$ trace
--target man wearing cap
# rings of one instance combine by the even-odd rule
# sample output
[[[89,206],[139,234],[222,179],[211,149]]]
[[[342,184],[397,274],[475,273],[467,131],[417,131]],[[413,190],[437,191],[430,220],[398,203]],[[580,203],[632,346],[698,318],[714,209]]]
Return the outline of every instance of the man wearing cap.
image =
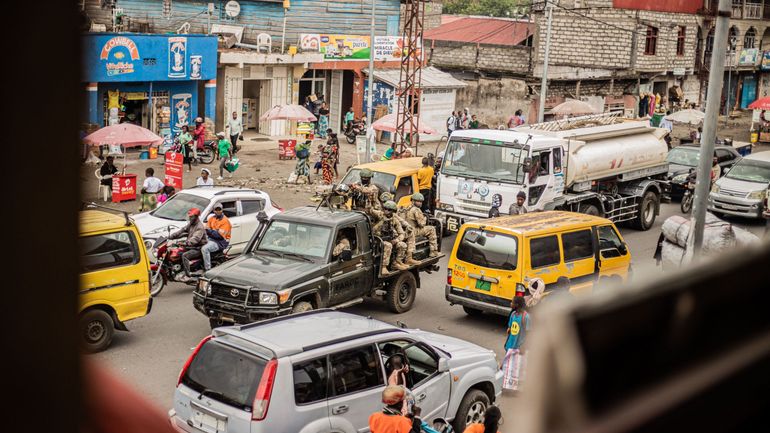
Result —
[[[190,262],[201,257],[201,248],[208,243],[205,227],[200,219],[201,210],[197,208],[191,208],[188,212],[188,224],[179,230],[169,235],[169,240],[186,237],[184,244],[187,249],[182,256],[182,260],[185,273],[185,278],[181,281],[188,281],[191,277]]]
[[[395,247],[395,260],[392,267],[397,270],[404,270],[409,268],[403,264],[403,260],[407,245],[404,243],[405,235],[401,222],[396,216],[397,205],[392,201],[387,201],[383,206],[383,217],[374,225],[373,230],[374,235],[380,237],[383,242],[383,247],[380,273],[386,275],[390,273],[389,266],[391,262],[391,255]]]
[[[424,198],[423,194],[416,193],[411,196],[412,204],[404,210],[404,216],[409,225],[413,228],[416,236],[424,236],[429,240],[430,248],[430,253],[429,257],[435,257],[439,255],[437,241],[436,228],[427,224],[428,220],[422,209]],[[408,250],[407,252],[407,264],[416,264],[409,261],[414,261]],[[415,250],[412,247],[412,252]]]
[[[519,191],[516,197],[516,202],[511,204],[509,208],[509,215],[519,215],[526,214],[528,210],[524,207],[524,203],[526,199],[526,193],[522,191]]]
[[[207,271],[211,269],[211,254],[216,252],[225,250],[229,246],[229,242],[231,235],[232,226],[228,219],[224,214],[221,204],[216,204],[214,208],[214,215],[209,218],[207,222],[207,228],[206,232],[208,241],[201,249],[204,265],[204,270]]]
[[[417,417],[410,418],[403,415],[401,411],[405,394],[405,390],[402,386],[394,385],[389,385],[383,390],[382,397],[382,401],[385,405],[382,411],[373,413],[369,418],[369,428],[372,433],[420,433],[421,429],[421,420]]]

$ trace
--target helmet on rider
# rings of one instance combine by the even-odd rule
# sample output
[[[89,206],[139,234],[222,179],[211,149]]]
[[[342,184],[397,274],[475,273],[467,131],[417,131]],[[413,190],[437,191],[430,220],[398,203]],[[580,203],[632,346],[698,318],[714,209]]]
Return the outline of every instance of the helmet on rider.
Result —
[[[373,175],[372,171],[367,168],[365,168],[360,171],[359,176],[363,185],[369,185],[371,179]]]
[[[392,196],[394,195],[387,191],[380,194],[379,199],[382,203],[385,203],[389,201],[392,201],[394,197]]]
[[[424,200],[424,195],[418,192],[416,193],[415,193],[411,196],[411,200],[414,202],[423,202]]]
[[[391,200],[384,203],[383,207],[386,211],[390,211],[393,212],[397,211],[397,206],[395,202]]]

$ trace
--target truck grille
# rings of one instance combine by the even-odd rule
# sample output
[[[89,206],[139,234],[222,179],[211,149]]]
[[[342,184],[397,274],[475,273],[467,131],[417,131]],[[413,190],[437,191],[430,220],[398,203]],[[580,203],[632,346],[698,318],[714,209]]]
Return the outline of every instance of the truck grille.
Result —
[[[456,198],[456,211],[464,211],[473,214],[480,214],[478,215],[486,216],[488,212],[491,207],[491,202],[489,203],[482,201]]]
[[[240,288],[214,283],[212,285],[212,294],[209,296],[215,298],[225,301],[232,302],[245,303],[249,294],[249,289]]]
[[[747,193],[743,191],[731,190],[730,189],[720,188],[719,193],[720,194],[728,196],[739,197],[746,197]]]

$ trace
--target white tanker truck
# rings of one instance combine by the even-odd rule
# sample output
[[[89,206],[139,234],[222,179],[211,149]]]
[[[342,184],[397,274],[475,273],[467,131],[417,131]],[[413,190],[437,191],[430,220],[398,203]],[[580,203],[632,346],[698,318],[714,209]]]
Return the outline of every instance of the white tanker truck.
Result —
[[[456,130],[449,139],[438,176],[436,216],[443,221],[447,232],[456,232],[464,221],[488,217],[494,193],[503,196],[500,214],[507,214],[509,205],[515,201],[518,191],[525,191],[527,198],[525,205],[528,211],[560,209],[601,216],[616,222],[627,222],[641,230],[649,230],[659,212],[660,199],[665,185],[667,145],[663,138],[667,130],[650,127],[648,123],[623,119],[614,114],[604,114],[518,127],[512,130]]]

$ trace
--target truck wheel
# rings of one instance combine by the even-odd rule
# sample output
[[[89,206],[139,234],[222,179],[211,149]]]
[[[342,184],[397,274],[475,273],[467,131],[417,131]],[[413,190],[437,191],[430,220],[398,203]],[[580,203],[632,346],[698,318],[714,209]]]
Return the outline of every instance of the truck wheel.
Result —
[[[463,432],[470,424],[482,422],[484,413],[490,404],[489,397],[483,392],[477,389],[470,389],[463,398],[453,421],[453,428],[455,432]]]
[[[114,331],[114,323],[112,317],[106,312],[102,310],[90,310],[81,316],[80,321],[80,329],[83,348],[87,351],[92,353],[103,351],[110,345]]]
[[[467,315],[473,317],[478,317],[482,315],[483,311],[478,309],[466,306],[461,307]]]
[[[655,212],[657,199],[657,195],[652,191],[647,191],[643,196],[639,206],[637,218],[633,220],[632,225],[639,230],[646,231],[652,227],[656,218]]]
[[[579,213],[582,213],[587,215],[596,216],[602,216],[600,211],[598,207],[596,205],[592,204],[581,204],[579,207]]]
[[[313,310],[313,307],[311,303],[306,301],[299,301],[294,304],[292,308],[292,313],[299,313]]]
[[[404,271],[390,286],[385,297],[389,310],[394,313],[402,313],[410,310],[416,297],[416,281],[414,275],[410,272]]]

